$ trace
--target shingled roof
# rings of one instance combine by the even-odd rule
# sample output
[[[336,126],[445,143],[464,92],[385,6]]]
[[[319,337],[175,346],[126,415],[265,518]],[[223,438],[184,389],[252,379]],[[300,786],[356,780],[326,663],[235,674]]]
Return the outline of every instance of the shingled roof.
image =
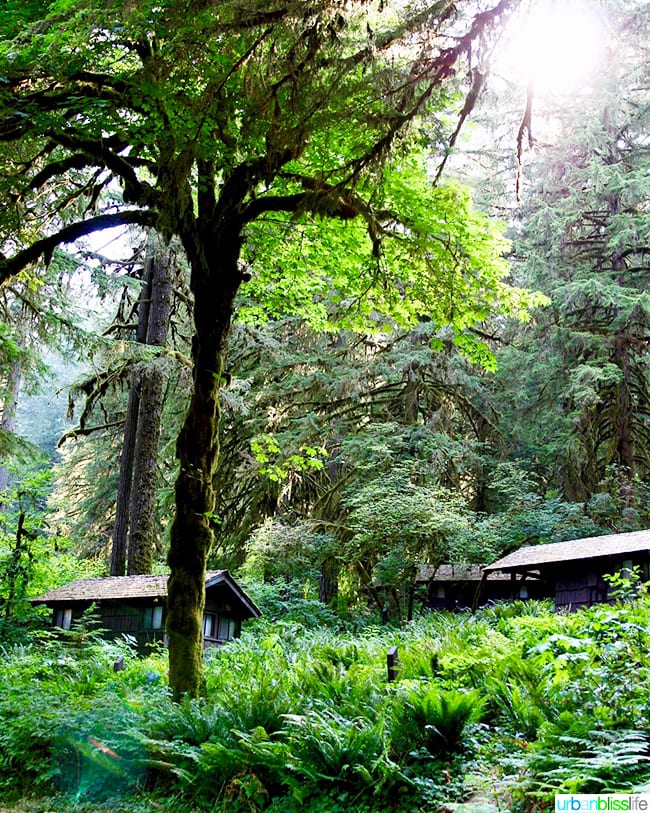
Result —
[[[32,604],[52,604],[134,599],[166,599],[168,575],[137,575],[131,576],[79,579],[30,600]],[[252,617],[259,617],[261,611],[238,585],[227,570],[215,570],[206,572],[206,589],[224,584],[230,588],[246,607]]]
[[[486,567],[485,572],[522,570],[535,568],[541,565],[607,557],[616,555],[646,551],[650,552],[650,530],[584,538],[562,542],[523,547]]]

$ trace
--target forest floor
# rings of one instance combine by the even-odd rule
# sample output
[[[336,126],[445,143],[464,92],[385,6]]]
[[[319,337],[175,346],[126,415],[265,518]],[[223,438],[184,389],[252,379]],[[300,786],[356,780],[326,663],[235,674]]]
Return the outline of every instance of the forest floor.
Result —
[[[7,806],[0,800],[0,813],[61,813],[70,811],[70,798],[62,799],[50,798],[27,800],[19,800]],[[440,807],[438,813],[497,813],[497,806],[487,799],[482,797],[476,797],[465,803],[445,804]],[[135,808],[131,807],[127,810],[142,813],[153,813],[163,809],[159,804],[153,801],[140,800]],[[78,813],[116,813],[115,806],[107,807],[103,806],[83,805],[83,808],[76,809]]]
[[[59,797],[50,797],[16,800],[8,804],[0,799],[0,813],[73,813],[124,813],[157,813],[165,808],[153,800],[140,799],[136,802],[135,800],[125,800],[124,806],[116,807],[114,803],[109,806],[88,803],[71,808],[69,795]]]

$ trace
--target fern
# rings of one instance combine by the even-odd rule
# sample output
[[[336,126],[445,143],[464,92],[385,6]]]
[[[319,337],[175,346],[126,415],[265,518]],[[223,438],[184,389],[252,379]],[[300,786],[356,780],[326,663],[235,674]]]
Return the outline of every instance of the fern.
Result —
[[[506,760],[523,772],[520,789],[527,794],[546,797],[559,793],[606,793],[629,792],[637,785],[650,781],[650,756],[648,750],[648,735],[644,732],[626,729],[613,731],[589,730],[588,723],[572,719],[570,715],[564,714],[560,725],[570,730],[566,733],[556,726],[551,729],[529,750],[518,760]]]
[[[293,768],[296,773],[316,784],[324,780],[335,784],[352,785],[359,784],[376,788],[387,781],[401,775],[398,766],[389,760],[385,752],[382,729],[379,724],[369,724],[364,719],[350,720],[332,711],[319,711],[313,710],[304,715],[292,715],[287,718],[291,727],[288,739],[294,759]]]
[[[412,690],[397,699],[394,709],[391,741],[394,755],[403,756],[423,748],[431,754],[457,751],[463,741],[463,733],[468,725],[479,720],[483,712],[484,701],[477,692],[443,691],[433,685],[422,691]]]

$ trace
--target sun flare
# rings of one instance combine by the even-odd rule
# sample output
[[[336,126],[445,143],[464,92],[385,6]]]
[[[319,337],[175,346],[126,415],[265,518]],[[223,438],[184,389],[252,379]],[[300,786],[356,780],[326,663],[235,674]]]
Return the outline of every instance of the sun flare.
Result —
[[[525,17],[512,21],[503,53],[503,66],[506,70],[515,71],[518,80],[527,83],[534,81],[537,93],[552,94],[571,93],[587,83],[596,72],[599,64],[604,58],[607,32],[605,22],[593,0],[540,0]]]

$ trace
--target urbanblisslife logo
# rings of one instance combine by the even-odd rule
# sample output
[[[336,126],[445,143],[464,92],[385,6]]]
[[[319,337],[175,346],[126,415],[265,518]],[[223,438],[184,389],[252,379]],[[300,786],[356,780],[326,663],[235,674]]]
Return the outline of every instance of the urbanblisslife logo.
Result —
[[[615,811],[650,811],[650,794],[558,794],[555,798],[555,811],[562,811],[562,813],[609,813]]]

